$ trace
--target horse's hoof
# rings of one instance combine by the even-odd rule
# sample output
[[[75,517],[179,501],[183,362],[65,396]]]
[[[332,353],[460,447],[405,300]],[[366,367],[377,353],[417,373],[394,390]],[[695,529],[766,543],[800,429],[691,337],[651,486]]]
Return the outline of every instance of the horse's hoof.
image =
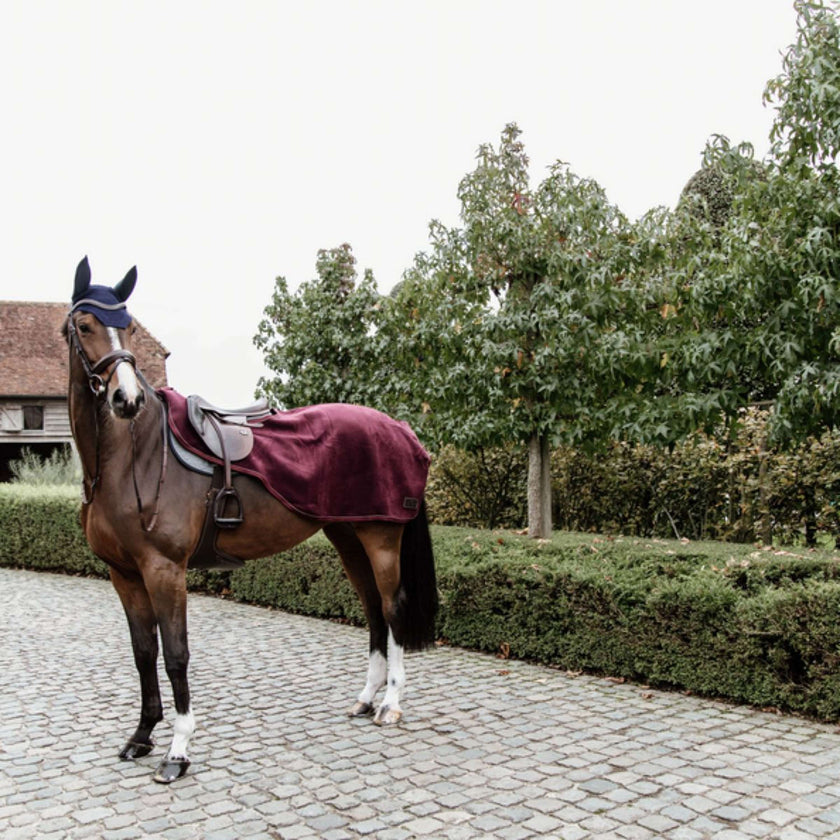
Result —
[[[377,713],[374,719],[374,724],[381,726],[390,726],[399,723],[402,718],[402,714],[401,710],[392,708],[388,706],[382,706]]]
[[[169,784],[184,776],[191,762],[187,759],[172,760],[167,757],[162,760],[154,776],[154,781],[163,784]]]
[[[348,714],[349,717],[368,717],[373,715],[374,709],[372,704],[359,701],[353,707]]]
[[[150,754],[154,746],[154,741],[144,742],[128,741],[122,750],[119,754],[120,759],[126,761],[132,761],[137,758],[141,758]]]

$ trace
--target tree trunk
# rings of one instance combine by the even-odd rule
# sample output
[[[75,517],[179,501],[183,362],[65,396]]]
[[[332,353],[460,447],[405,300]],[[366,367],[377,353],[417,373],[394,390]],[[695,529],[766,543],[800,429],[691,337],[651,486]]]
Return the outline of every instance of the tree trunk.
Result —
[[[548,436],[534,432],[529,441],[528,486],[528,532],[530,537],[535,538],[546,539],[550,537],[552,528],[551,488],[550,445]]]
[[[763,545],[771,547],[773,538],[772,519],[769,502],[769,466],[768,462],[769,456],[767,445],[768,441],[766,434],[761,441],[759,456],[759,505],[760,509],[759,532],[759,537]]]
[[[804,514],[805,538],[806,546],[810,548],[816,548],[818,531],[817,520],[817,511],[815,493],[813,486],[806,486],[804,490]]]

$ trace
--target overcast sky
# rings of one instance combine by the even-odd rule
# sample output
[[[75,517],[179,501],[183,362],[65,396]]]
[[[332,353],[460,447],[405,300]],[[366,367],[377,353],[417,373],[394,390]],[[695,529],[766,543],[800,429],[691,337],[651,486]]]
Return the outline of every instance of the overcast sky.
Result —
[[[0,0],[0,66],[2,258],[0,299],[69,301],[76,263],[88,254],[95,282],[112,285],[135,263],[140,273],[130,310],[170,350],[169,377],[174,388],[228,404],[250,401],[263,365],[252,338],[280,274],[293,286],[313,277],[317,249],[351,243],[361,271],[371,267],[382,291],[388,291],[427,243],[428,222],[435,217],[451,225],[458,221],[457,184],[473,165],[479,144],[497,141],[506,122],[518,122],[537,181],[552,161],[566,160],[578,175],[595,178],[625,213],[634,218],[655,205],[673,206],[684,184],[699,166],[705,142],[714,133],[752,142],[763,156],[773,113],[761,104],[765,81],[781,72],[781,53],[796,37],[792,0],[390,0],[167,2]]]

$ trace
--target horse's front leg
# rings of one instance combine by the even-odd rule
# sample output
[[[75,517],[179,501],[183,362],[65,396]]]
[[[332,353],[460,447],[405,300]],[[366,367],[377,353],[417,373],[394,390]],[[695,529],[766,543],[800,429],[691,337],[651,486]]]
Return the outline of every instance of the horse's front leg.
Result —
[[[187,673],[189,658],[187,631],[187,600],[185,568],[165,557],[157,557],[143,565],[143,574],[160,630],[166,671],[172,687],[176,716],[173,726],[173,737],[168,752],[161,762],[154,777],[155,781],[166,784],[171,783],[185,774],[190,764],[188,753],[190,739],[196,726],[191,708],[190,695]]]
[[[121,600],[128,622],[135,663],[139,675],[141,687],[141,713],[139,726],[118,755],[122,760],[131,760],[148,755],[153,748],[152,731],[163,716],[157,672],[158,642],[156,618],[145,586],[140,576],[130,577],[111,567],[110,572],[111,581]]]

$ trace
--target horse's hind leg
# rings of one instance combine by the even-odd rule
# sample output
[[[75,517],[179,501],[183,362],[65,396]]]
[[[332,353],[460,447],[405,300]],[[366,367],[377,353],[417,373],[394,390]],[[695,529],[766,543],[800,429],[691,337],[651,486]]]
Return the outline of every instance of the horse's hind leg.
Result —
[[[379,725],[389,725],[398,723],[402,717],[400,701],[405,682],[404,653],[398,600],[400,591],[400,552],[403,526],[392,523],[365,523],[355,525],[356,536],[364,549],[378,594],[379,615],[388,631],[380,644],[384,645],[387,665],[386,692],[382,702],[373,721]]]
[[[368,623],[370,635],[368,670],[365,685],[349,713],[352,718],[373,715],[375,696],[387,681],[388,628],[383,615],[381,599],[371,565],[363,546],[350,525],[331,524],[324,527],[324,532],[337,549],[348,577],[360,598]]]
[[[163,717],[157,670],[158,644],[156,619],[148,594],[140,577],[129,577],[112,568],[110,574],[113,585],[121,600],[128,622],[135,663],[139,675],[141,687],[141,714],[139,726],[118,755],[122,760],[132,760],[149,754],[154,745],[151,735],[154,727]]]

